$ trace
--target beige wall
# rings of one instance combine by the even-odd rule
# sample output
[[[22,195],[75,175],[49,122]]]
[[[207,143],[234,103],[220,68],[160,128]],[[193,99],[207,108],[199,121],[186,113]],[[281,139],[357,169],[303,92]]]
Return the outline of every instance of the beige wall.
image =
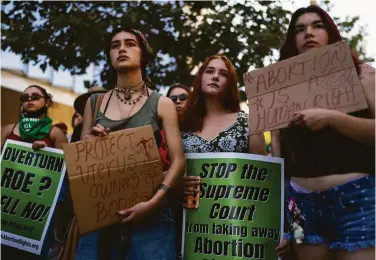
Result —
[[[1,88],[1,125],[2,127],[8,124],[14,123],[19,120],[20,107],[20,103],[19,98],[21,93],[2,87]],[[49,116],[53,121],[54,125],[55,123],[64,122],[68,127],[68,133],[72,133],[71,120],[74,112],[74,108],[63,104],[55,103],[50,107],[48,112]]]

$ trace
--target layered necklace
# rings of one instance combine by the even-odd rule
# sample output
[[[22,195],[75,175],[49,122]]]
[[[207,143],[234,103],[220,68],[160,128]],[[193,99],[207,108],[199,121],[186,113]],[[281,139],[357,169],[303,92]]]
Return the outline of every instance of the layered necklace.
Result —
[[[130,88],[125,88],[125,89],[118,85],[115,85],[115,89],[117,98],[122,102],[125,104],[130,105],[135,104],[140,100],[144,94],[145,89],[147,88],[145,83],[146,82],[142,81],[141,82]],[[140,91],[141,92],[139,96],[133,99],[132,100],[132,95]],[[140,85],[142,86],[135,90],[133,90],[133,89]],[[123,97],[119,94],[122,93],[123,93]]]

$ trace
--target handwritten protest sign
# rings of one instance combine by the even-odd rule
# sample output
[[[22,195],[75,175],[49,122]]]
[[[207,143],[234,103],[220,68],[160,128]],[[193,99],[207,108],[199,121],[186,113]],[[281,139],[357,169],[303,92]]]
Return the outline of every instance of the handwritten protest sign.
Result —
[[[41,254],[42,246],[52,217],[63,180],[65,171],[65,164],[62,150],[50,148],[44,148],[39,151],[35,151],[31,148],[31,144],[11,140],[7,140],[3,148],[2,155],[0,160],[1,168],[1,243],[16,248],[39,255]]]
[[[256,155],[235,153],[186,153],[186,160],[187,176],[201,176],[200,204],[198,209],[184,209],[183,242],[182,252],[185,260],[224,259],[262,259],[273,260],[277,259],[275,248],[282,239],[282,228],[284,219],[283,210],[283,182],[283,159]]]
[[[286,127],[293,117],[295,112],[306,109],[313,108],[318,108],[333,109],[348,113],[368,108],[364,95],[363,89],[358,77],[351,54],[349,46],[344,42],[334,44],[323,47],[311,52],[300,55],[271,65],[264,68],[247,73],[243,75],[246,87],[250,112],[249,115],[250,128],[252,134],[273,130]]]
[[[155,139],[150,125],[114,132],[104,137],[97,137],[92,139],[64,145],[64,149],[72,197],[79,228],[81,235],[119,221],[117,211],[131,207],[140,202],[149,200],[163,180],[163,171]]]

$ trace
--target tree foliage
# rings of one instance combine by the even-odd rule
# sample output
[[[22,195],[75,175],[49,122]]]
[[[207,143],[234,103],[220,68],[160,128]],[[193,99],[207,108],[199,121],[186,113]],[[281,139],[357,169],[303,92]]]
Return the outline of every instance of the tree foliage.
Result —
[[[137,28],[145,34],[156,54],[155,62],[149,69],[149,74],[153,82],[159,86],[166,86],[178,81],[189,85],[192,80],[191,72],[208,56],[218,53],[224,53],[232,60],[237,70],[241,85],[243,84],[241,75],[248,71],[249,67],[263,67],[266,59],[274,61],[273,51],[281,46],[291,13],[283,8],[283,1],[243,1],[177,1],[163,2],[141,1],[118,2],[106,1],[102,2],[26,1],[2,2],[2,37],[2,48],[21,55],[24,62],[34,61],[44,70],[49,65],[55,69],[62,68],[69,70],[73,74],[83,74],[91,62],[96,65],[105,64],[100,76],[104,86],[111,87],[114,83],[109,73],[110,69],[105,53],[109,32],[119,26]],[[359,19],[355,17],[342,21],[336,21],[346,30],[350,30]],[[358,33],[350,41],[353,48],[361,45],[362,35]],[[360,47],[359,52],[364,56],[364,50]]]

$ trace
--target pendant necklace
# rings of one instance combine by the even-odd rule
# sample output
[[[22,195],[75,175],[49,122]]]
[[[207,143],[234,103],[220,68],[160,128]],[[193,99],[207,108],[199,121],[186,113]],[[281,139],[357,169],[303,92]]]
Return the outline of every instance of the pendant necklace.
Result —
[[[128,114],[126,117],[121,116],[121,119],[124,119],[129,117],[134,108],[136,103],[143,97],[145,90],[147,91],[147,87],[145,83],[144,82],[140,82],[143,83],[142,86],[142,87],[132,93],[133,92],[129,91],[130,96],[131,97],[127,99],[125,95],[126,93],[126,91],[121,88],[120,90],[117,85],[115,86],[116,94],[117,98],[123,103],[127,105],[133,105]],[[141,90],[140,92],[141,92],[139,96],[137,98],[131,99],[133,94],[138,91]],[[120,94],[120,92],[124,93],[124,99]],[[119,108],[120,112],[121,110],[120,105],[118,102]]]
[[[118,97],[120,96],[119,93],[122,92],[124,93],[124,99],[127,101],[131,100],[133,94],[137,92],[142,89],[143,89],[144,85],[145,85],[144,81],[141,81],[141,82],[130,88],[122,88],[121,86],[117,85],[115,85],[115,89]],[[132,90],[135,88],[140,85],[142,85],[142,87],[136,90]]]

